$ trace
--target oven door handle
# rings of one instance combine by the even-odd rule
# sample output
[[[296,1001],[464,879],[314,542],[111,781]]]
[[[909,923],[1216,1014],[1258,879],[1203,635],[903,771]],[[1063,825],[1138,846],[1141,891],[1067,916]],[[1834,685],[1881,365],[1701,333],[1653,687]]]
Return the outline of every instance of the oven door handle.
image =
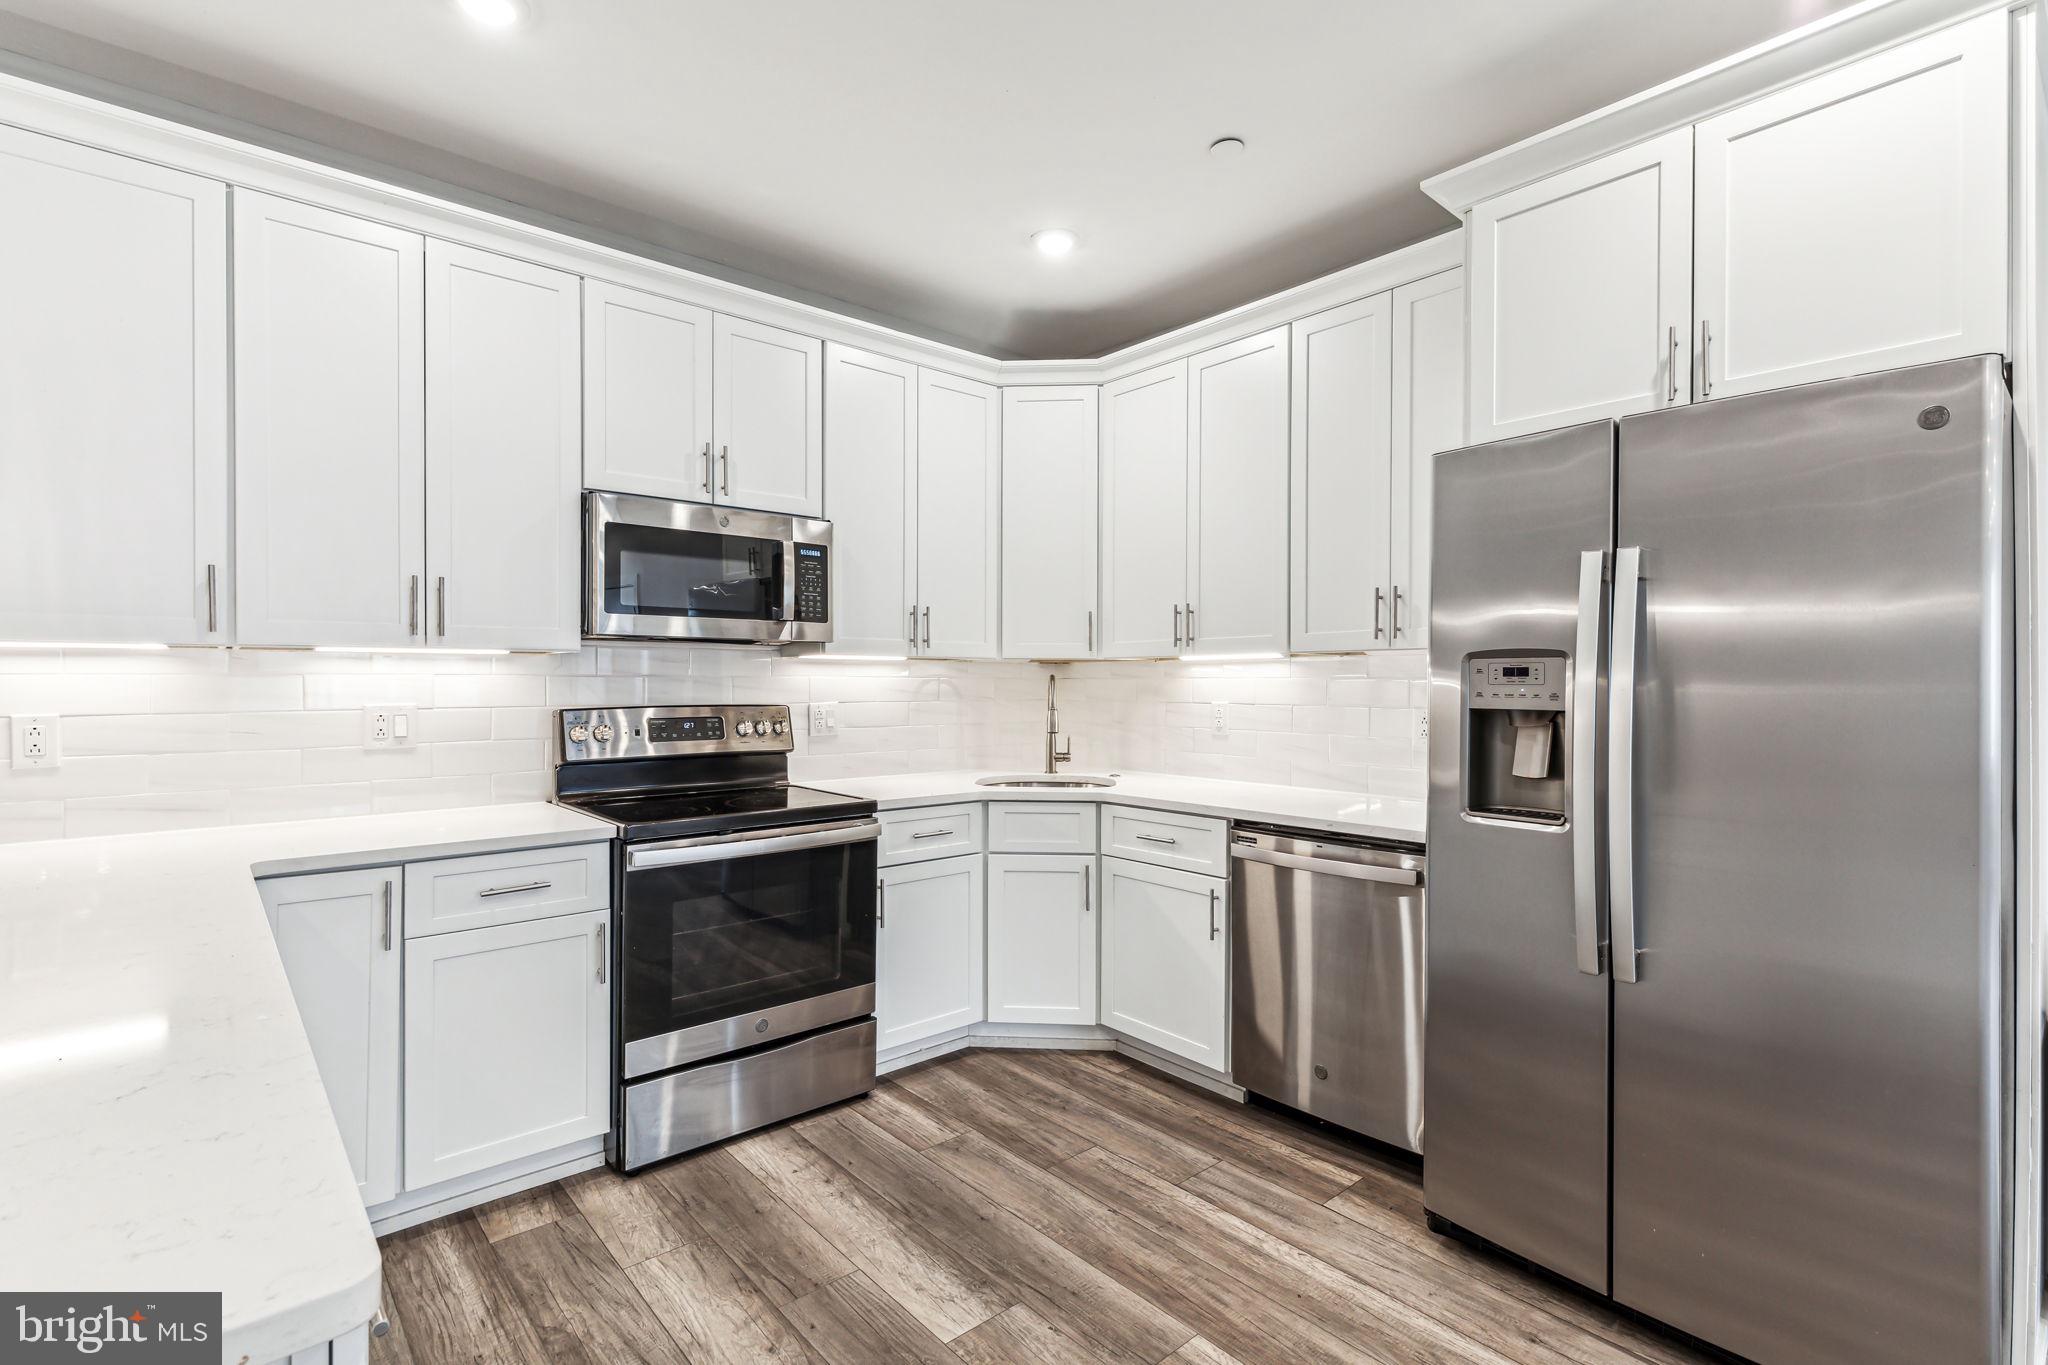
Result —
[[[772,831],[718,835],[646,845],[629,849],[626,863],[627,871],[747,858],[874,841],[879,838],[880,822],[873,817],[826,823],[793,832]]]

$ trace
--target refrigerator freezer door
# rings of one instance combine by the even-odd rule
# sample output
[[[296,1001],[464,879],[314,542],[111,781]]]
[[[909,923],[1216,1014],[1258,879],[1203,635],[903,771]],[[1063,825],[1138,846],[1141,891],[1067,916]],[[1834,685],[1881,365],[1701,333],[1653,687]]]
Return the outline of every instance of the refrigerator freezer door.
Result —
[[[2010,913],[2010,531],[2007,397],[1997,357],[1950,362],[1685,408],[1621,421],[1617,543],[1642,548],[1633,763],[1636,981],[1614,987],[1613,1296],[1620,1302],[1751,1359],[1868,1365],[1987,1364],[1999,1357],[2003,974]],[[1615,946],[1627,939],[1617,892]]]
[[[1610,548],[1615,432],[1611,421],[1443,454],[1435,463],[1434,585],[1430,630],[1430,890],[1427,981],[1425,1202],[1432,1213],[1599,1292],[1607,1289],[1607,1129],[1609,978],[1598,970],[1598,943],[1582,944],[1575,895],[1575,820],[1540,823],[1467,816],[1466,693],[1474,656],[1549,656],[1566,668],[1567,692],[1556,759],[1569,789],[1560,811],[1584,811],[1577,785],[1597,772],[1593,748],[1580,744],[1582,711],[1576,689],[1597,686],[1598,661],[1578,658],[1583,556]],[[1590,609],[1597,619],[1601,593],[1596,565]]]

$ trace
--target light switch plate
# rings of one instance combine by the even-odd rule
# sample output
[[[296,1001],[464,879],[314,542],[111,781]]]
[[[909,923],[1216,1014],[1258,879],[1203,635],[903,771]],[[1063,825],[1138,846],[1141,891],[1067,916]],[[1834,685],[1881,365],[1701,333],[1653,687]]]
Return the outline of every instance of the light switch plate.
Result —
[[[408,749],[417,746],[419,728],[417,707],[409,705],[372,705],[363,707],[362,746],[366,749]]]
[[[58,716],[16,715],[11,720],[11,766],[16,769],[36,769],[55,768],[61,765],[61,734]]]
[[[815,737],[837,734],[838,726],[836,708],[836,703],[813,703],[808,706],[809,734]]]

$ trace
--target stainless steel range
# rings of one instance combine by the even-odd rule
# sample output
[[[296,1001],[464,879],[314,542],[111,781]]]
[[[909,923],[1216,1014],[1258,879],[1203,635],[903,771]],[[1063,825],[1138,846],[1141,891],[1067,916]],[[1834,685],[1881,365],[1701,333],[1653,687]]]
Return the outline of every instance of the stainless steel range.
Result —
[[[786,705],[571,709],[558,713],[557,802],[617,825],[614,847],[615,1096],[608,1153],[614,1167],[627,1171],[872,1089],[875,1073],[874,1019],[878,823],[873,802],[790,784],[786,762],[794,740]]]

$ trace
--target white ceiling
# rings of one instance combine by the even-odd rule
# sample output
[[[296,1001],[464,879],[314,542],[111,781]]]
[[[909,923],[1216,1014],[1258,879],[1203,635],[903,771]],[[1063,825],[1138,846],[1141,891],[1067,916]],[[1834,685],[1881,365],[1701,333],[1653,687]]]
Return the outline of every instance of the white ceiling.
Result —
[[[444,0],[3,0],[0,11],[145,57],[158,93],[218,105],[222,90],[250,92],[390,137],[398,162],[408,147],[453,154],[446,162],[407,168],[464,180],[463,166],[519,177],[469,186],[641,236],[1007,356],[1089,357],[1441,231],[1453,221],[1415,188],[1424,177],[1842,7],[1842,0],[942,0],[530,0],[532,23],[507,35],[481,31]],[[1027,237],[1048,224],[1075,229],[1082,245],[1064,262],[1040,260]],[[1249,145],[1234,161],[1208,157],[1208,143],[1231,134]],[[161,73],[178,67],[216,81],[181,85]]]

